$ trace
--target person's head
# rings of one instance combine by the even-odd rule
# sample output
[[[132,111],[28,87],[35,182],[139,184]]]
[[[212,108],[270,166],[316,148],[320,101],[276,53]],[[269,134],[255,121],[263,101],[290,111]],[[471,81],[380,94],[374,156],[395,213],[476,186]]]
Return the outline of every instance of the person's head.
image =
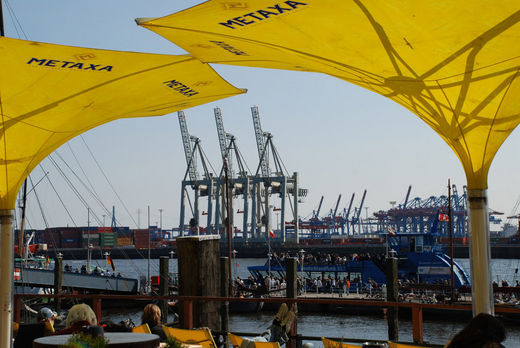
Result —
[[[55,316],[56,318],[57,313],[46,307],[42,307],[38,312],[37,317],[38,322],[43,322],[47,321],[54,322]]]
[[[500,343],[506,338],[505,328],[502,322],[490,314],[481,313],[476,316],[458,333],[454,337],[447,348],[480,347],[484,344],[493,342]]]
[[[84,321],[88,322],[92,326],[97,325],[97,319],[95,314],[91,307],[86,304],[79,304],[72,306],[68,313],[66,321],[66,326],[69,327],[73,326],[76,322]]]
[[[151,327],[162,324],[161,323],[161,310],[158,305],[152,304],[147,304],[144,309],[143,311],[142,318],[142,323],[146,323]]]

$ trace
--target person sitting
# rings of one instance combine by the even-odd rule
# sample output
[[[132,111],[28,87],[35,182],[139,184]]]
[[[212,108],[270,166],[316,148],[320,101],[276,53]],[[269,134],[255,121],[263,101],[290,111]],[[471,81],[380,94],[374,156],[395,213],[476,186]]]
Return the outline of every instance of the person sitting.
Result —
[[[167,337],[162,327],[161,318],[161,309],[157,305],[149,303],[145,306],[143,311],[142,318],[142,324],[148,324],[149,327],[152,334],[156,334],[160,337],[160,341],[166,341]]]
[[[42,307],[38,312],[37,317],[38,322],[34,324],[23,324],[19,327],[14,343],[13,347],[16,348],[32,347],[33,340],[40,337],[52,335],[54,332],[54,320],[57,314],[53,311],[46,307]]]
[[[445,348],[505,348],[501,343],[506,337],[505,328],[502,322],[490,314],[481,313],[476,316],[459,332],[454,336],[452,340],[445,345]]]
[[[66,328],[57,332],[56,331],[56,335],[71,334],[83,332],[85,327],[97,326],[97,319],[95,314],[91,307],[86,304],[76,304],[69,310],[66,321]]]

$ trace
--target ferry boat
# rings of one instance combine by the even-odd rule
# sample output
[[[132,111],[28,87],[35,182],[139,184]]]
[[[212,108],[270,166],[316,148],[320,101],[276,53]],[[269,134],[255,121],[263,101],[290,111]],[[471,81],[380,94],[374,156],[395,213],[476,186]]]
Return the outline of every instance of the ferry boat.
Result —
[[[353,254],[346,257],[344,262],[337,262],[301,263],[301,258],[297,270],[300,277],[307,280],[307,287],[309,287],[308,281],[320,277],[322,280],[328,278],[350,280],[352,290],[356,291],[359,287],[364,287],[369,284],[374,285],[386,284],[385,265],[387,256],[393,253],[398,260],[398,278],[402,283],[429,284],[451,284],[451,258],[440,250],[440,246],[436,246],[434,234],[402,233],[386,235],[387,252],[381,254]],[[269,275],[285,279],[285,263],[277,258],[270,258],[264,265],[247,267],[249,271],[257,281],[262,281]],[[454,287],[458,289],[462,287],[470,287],[470,279],[467,273],[460,265],[453,261],[453,273]],[[341,249],[336,249],[337,254],[341,254]]]

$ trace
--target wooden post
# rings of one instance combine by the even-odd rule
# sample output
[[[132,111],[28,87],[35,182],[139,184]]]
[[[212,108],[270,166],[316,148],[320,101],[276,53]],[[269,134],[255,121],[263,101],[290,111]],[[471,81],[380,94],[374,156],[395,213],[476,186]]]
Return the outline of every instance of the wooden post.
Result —
[[[54,278],[54,294],[59,296],[62,292],[63,266],[61,253],[55,257]],[[61,313],[61,298],[57,297],[55,299],[55,308],[57,313]]]
[[[220,257],[220,297],[229,297],[230,295],[229,272],[230,274],[229,261],[229,257]],[[229,301],[221,302],[220,318],[221,322],[221,327],[220,331],[225,332],[225,333],[229,332]]]
[[[161,296],[169,296],[169,260],[167,256],[160,256],[160,271],[159,294]],[[162,311],[161,321],[163,324],[168,322],[168,300],[161,300],[161,313]]]
[[[286,297],[289,299],[295,299],[298,297],[297,290],[297,258],[291,257],[286,259],[286,281],[287,285],[286,290]],[[291,327],[290,336],[294,338],[297,334],[297,317],[295,317]],[[301,345],[301,342],[297,342],[297,339],[291,338],[287,343],[287,348],[295,348]],[[296,315],[297,313],[297,304],[293,303],[293,309]],[[292,306],[289,300],[289,307]]]
[[[21,315],[21,299],[19,296],[15,295],[14,294],[13,318],[14,321],[18,323],[20,323]]]
[[[391,253],[386,262],[386,269],[387,291],[387,301],[396,302],[398,301],[397,269],[397,259]],[[398,341],[399,337],[398,332],[398,307],[389,307],[387,312],[388,332],[388,339],[391,341]]]
[[[193,327],[193,302],[190,300],[185,300],[187,301],[183,301],[182,310],[183,318],[182,316],[183,328],[186,329],[192,329]]]
[[[96,297],[94,298],[92,298],[92,308],[96,316],[99,325],[100,321],[101,323],[102,315],[102,306],[101,299]]]
[[[413,341],[416,343],[423,343],[423,322],[422,307],[418,304],[414,304],[412,307],[412,313],[413,335]]]
[[[177,238],[178,258],[179,286],[179,296],[211,296],[218,297],[220,293],[219,256],[220,254],[219,235],[200,235],[198,236],[193,236]],[[220,302],[194,301],[193,305],[193,327],[208,327],[213,331],[220,331]],[[189,316],[188,312],[185,313],[185,306],[180,306],[180,323],[187,323],[185,316]]]

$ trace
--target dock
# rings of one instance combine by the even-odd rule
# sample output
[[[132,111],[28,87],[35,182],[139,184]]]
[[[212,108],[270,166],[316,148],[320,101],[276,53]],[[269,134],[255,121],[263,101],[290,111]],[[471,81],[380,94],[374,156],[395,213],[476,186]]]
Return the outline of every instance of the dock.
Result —
[[[76,290],[84,292],[91,292],[109,294],[137,294],[139,289],[139,280],[130,278],[106,276],[90,274],[67,272],[63,272],[62,281],[62,287],[72,290]],[[20,277],[16,277],[15,282],[15,286],[50,288],[54,288],[54,270],[50,270],[33,268],[21,268]]]

